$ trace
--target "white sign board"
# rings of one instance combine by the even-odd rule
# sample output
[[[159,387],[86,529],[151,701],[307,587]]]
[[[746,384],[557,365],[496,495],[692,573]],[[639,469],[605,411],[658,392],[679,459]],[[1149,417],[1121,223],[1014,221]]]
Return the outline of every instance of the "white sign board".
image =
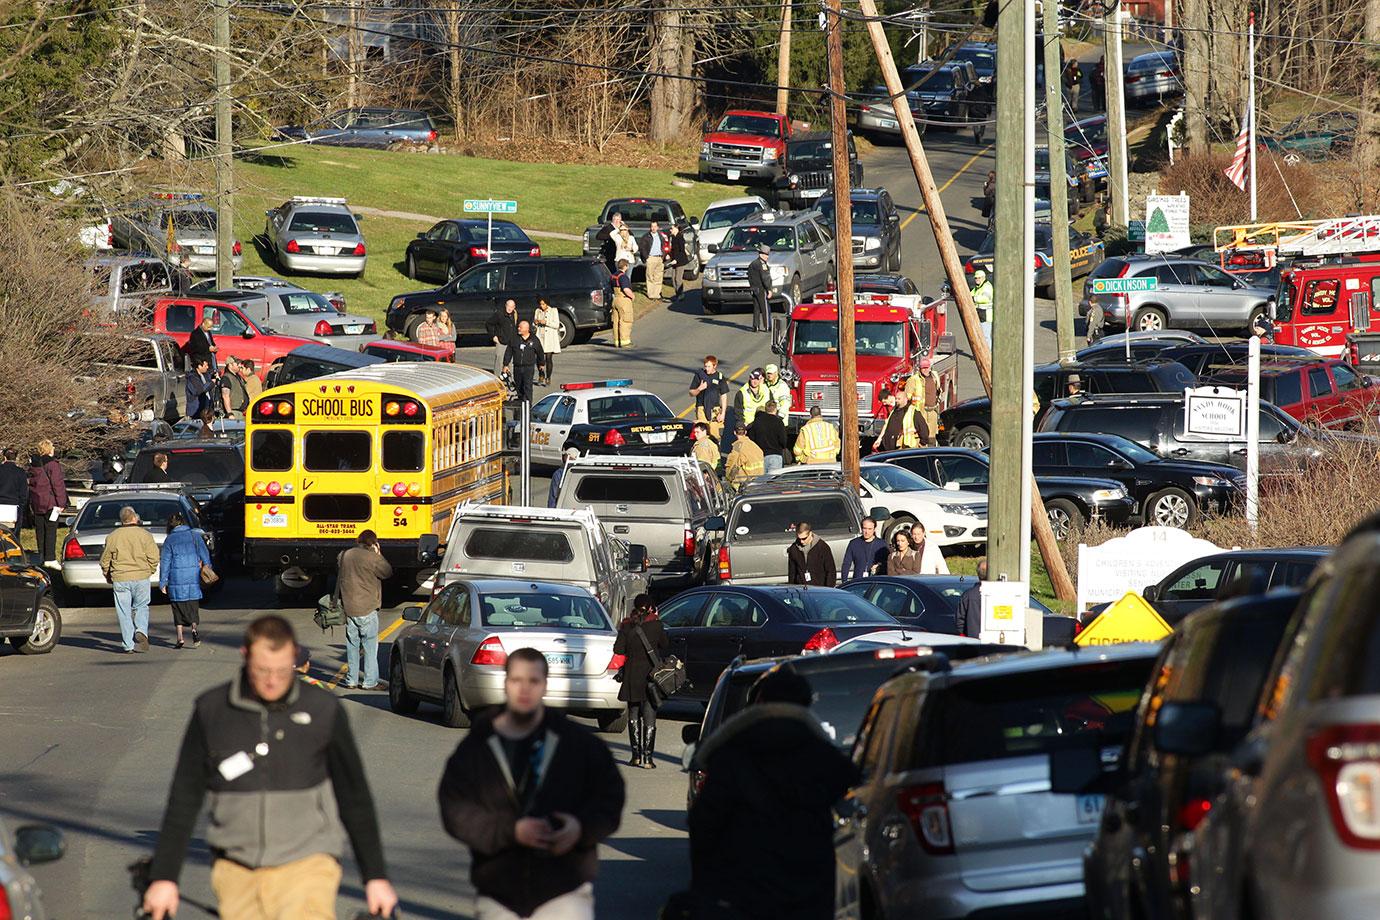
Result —
[[[1247,414],[1245,410],[1247,393],[1227,387],[1205,386],[1185,389],[1185,434],[1212,438],[1241,439],[1245,437]]]
[[[1144,249],[1146,253],[1170,252],[1191,245],[1189,218],[1189,195],[1183,194],[1174,196],[1160,195],[1149,195],[1146,199],[1146,215]]]
[[[1223,550],[1210,542],[1197,538],[1178,528],[1148,526],[1132,530],[1127,536],[1113,539],[1097,546],[1079,545],[1077,595],[1077,611],[1085,611],[1092,605],[1117,601],[1129,592],[1139,593],[1148,585],[1154,584],[1184,563]]]
[[[1012,645],[1025,645],[1029,599],[1028,583],[1023,582],[1001,581],[982,581],[980,587],[981,609],[981,624],[979,639],[983,642]]]

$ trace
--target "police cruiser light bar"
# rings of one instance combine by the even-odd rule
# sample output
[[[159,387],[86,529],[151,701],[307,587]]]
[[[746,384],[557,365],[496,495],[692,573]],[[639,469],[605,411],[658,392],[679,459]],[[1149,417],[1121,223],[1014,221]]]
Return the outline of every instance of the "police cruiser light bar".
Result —
[[[297,196],[293,196],[292,201],[298,203],[346,205],[347,199],[340,197]]]
[[[632,379],[615,379],[617,380],[591,381],[563,384],[561,386],[561,390],[565,392],[598,388],[606,388],[625,387],[632,386],[633,382]]]

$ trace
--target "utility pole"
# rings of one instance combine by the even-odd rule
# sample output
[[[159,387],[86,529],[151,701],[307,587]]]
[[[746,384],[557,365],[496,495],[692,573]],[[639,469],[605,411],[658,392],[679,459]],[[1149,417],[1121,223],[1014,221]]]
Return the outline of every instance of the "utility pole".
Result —
[[[346,108],[353,108],[359,104],[359,64],[361,56],[361,38],[359,18],[359,0],[348,0],[346,48],[347,64],[347,83]]]
[[[1208,49],[1209,33],[1205,27],[1207,20],[1207,0],[1181,0],[1180,20],[1183,31],[1183,77],[1185,90],[1184,107],[1184,147],[1190,154],[1199,155],[1208,152],[1208,135],[1206,121],[1206,100],[1209,83]]]
[[[783,116],[788,114],[792,26],[792,0],[782,0],[781,29],[778,56],[778,82],[776,108],[776,113]]]
[[[1104,19],[1104,70],[1106,93],[1107,130],[1109,145],[1109,171],[1108,190],[1111,200],[1111,224],[1124,227],[1129,224],[1128,169],[1122,51],[1122,20],[1119,0],[1111,0]]]
[[[860,10],[866,19],[866,26],[890,99],[902,101],[893,106],[945,273],[953,300],[970,346],[977,371],[986,392],[992,394],[991,353],[982,334],[965,276],[948,223],[945,209],[926,157],[883,26],[879,22],[875,0],[859,0]],[[1068,573],[1038,492],[1031,491],[1031,524],[1056,596],[1072,603],[1076,597],[1076,589]]]
[[[216,290],[226,290],[233,287],[233,260],[234,230],[233,207],[233,153],[230,63],[229,59],[230,31],[229,0],[214,0],[214,37],[216,48],[214,64],[216,153],[215,168],[217,221],[216,242]]]
[[[1068,212],[1068,187],[1063,117],[1062,79],[1051,79],[1050,74],[1059,74],[1060,38],[1058,31],[1058,3],[1048,1],[1043,4],[1043,27],[1047,136],[1051,197],[1051,229],[1058,232],[1052,232],[1056,310],[1056,332],[1060,363],[1073,362],[1076,350],[1074,332],[1069,237],[1067,232],[1059,229],[1066,226],[1065,216]]]
[[[854,276],[851,236],[851,179],[844,91],[842,19],[840,0],[829,0],[826,37],[830,94],[837,275],[836,281],[840,370],[839,397],[842,452],[841,461],[844,478],[856,491],[860,487],[857,380],[855,345]]]

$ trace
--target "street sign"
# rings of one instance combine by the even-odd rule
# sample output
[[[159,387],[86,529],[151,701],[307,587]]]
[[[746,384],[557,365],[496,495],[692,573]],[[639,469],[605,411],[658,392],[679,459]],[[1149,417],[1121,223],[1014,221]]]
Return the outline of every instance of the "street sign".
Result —
[[[1135,592],[1130,592],[1101,612],[1091,623],[1074,638],[1074,644],[1081,647],[1119,644],[1145,641],[1149,642],[1158,641],[1171,633],[1172,629],[1151,605]]]
[[[1145,242],[1146,225],[1144,221],[1136,220],[1129,220],[1127,228],[1127,242]]]
[[[1213,438],[1239,439],[1245,436],[1247,414],[1245,410],[1247,393],[1227,387],[1205,386],[1185,389],[1185,433],[1192,435]]]
[[[517,202],[513,200],[465,199],[462,209],[464,213],[517,214]]]
[[[1189,196],[1182,193],[1178,195],[1151,195],[1146,198],[1145,253],[1156,253],[1169,252],[1191,245],[1189,215]]]
[[[1102,294],[1144,292],[1157,290],[1157,278],[1151,277],[1094,279],[1091,283],[1091,293]]]

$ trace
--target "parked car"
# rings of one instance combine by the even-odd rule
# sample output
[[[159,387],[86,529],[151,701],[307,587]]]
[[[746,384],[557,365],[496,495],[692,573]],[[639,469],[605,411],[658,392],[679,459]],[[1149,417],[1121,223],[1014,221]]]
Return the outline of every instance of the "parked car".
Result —
[[[221,300],[191,297],[162,299],[155,304],[152,314],[153,331],[167,335],[185,349],[192,332],[208,317],[212,322],[211,331],[217,342],[218,351],[214,357],[217,371],[229,356],[254,361],[257,375],[263,378],[276,361],[300,346],[316,343],[307,338],[280,334],[255,319],[244,305]]]
[[[130,411],[139,412],[151,411],[154,417],[162,417],[170,406],[180,414],[185,407],[185,380],[184,359],[175,340],[168,336],[152,333],[130,333],[122,336],[124,346],[111,356],[112,361],[95,363],[92,369],[95,375],[112,378],[123,385],[125,404]],[[79,375],[77,380],[83,380],[84,375]]]
[[[920,101],[928,127],[956,130],[968,127],[971,119],[971,99],[976,88],[973,78],[966,65],[951,63],[940,65],[930,61],[908,67],[902,72],[901,83]],[[981,134],[976,139],[980,142]]]
[[[454,362],[455,346],[450,343],[434,346],[392,339],[377,339],[361,346],[359,350],[363,355],[380,358],[387,362]]]
[[[408,243],[405,253],[405,275],[417,280],[424,276],[448,282],[475,265],[487,262],[516,261],[541,256],[541,249],[517,224],[506,220],[496,220],[491,223],[483,219],[450,219],[441,221]]]
[[[693,260],[698,255],[697,227],[698,218],[688,215],[677,200],[662,198],[630,197],[609,199],[601,209],[597,224],[586,228],[582,237],[582,252],[587,257],[600,259],[603,243],[597,236],[614,213],[618,213],[634,238],[638,240],[649,231],[652,221],[658,222],[660,232],[667,233],[673,225],[678,226],[685,238],[686,252]],[[692,261],[691,270],[698,271],[701,265]]]
[[[1058,764],[1069,748],[1087,749],[1102,764],[1116,764],[1129,737],[1135,703],[1150,674],[1158,647],[1142,643],[1085,650],[1052,650],[966,663],[949,669],[908,673],[884,683],[874,696],[852,751],[863,778],[835,807],[836,918],[921,917],[941,919],[983,915],[1077,916],[1084,910],[1081,852],[1092,840],[1103,806],[1103,796],[1076,794],[1064,788]]]
[[[627,708],[618,698],[620,684],[616,678],[622,663],[613,654],[616,631],[604,607],[587,589],[563,583],[526,579],[464,577],[447,582],[424,608],[415,606],[403,609],[404,626],[393,640],[389,661],[388,687],[390,708],[396,713],[413,714],[422,701],[441,704],[443,722],[450,727],[469,727],[473,713],[504,704],[505,663],[510,650],[533,647],[545,656],[549,670],[544,701],[550,707],[597,719],[602,731],[619,732],[627,726]]]
[[[1093,202],[1096,192],[1096,182],[1093,178],[1087,162],[1081,159],[1065,148],[1065,175],[1069,197],[1079,204],[1086,205]],[[1052,173],[1050,163],[1050,153],[1048,145],[1035,145],[1035,167],[1037,183],[1049,184]]]
[[[340,110],[308,124],[280,126],[273,129],[272,139],[279,141],[299,141],[335,146],[387,149],[417,144],[433,144],[437,138],[437,132],[429,115],[423,111],[377,107],[364,107]]]
[[[961,596],[979,583],[975,576],[945,575],[904,576],[882,574],[853,579],[843,584],[842,589],[861,597],[895,618],[904,625],[929,634],[957,636],[956,615]],[[1056,614],[1031,596],[1029,607],[1030,616],[1042,616],[1047,624],[1052,617],[1065,622],[1054,623],[1055,632],[1072,634],[1075,627],[1073,618]],[[1045,646],[1063,644],[1051,640],[1046,629]]]
[[[779,174],[784,156],[785,141],[792,135],[792,124],[788,115],[748,109],[729,109],[714,126],[706,126],[698,159],[698,175],[701,181],[723,178],[730,182],[768,182]]]
[[[258,325],[279,334],[290,335],[349,350],[357,350],[360,343],[377,334],[375,320],[366,316],[340,313],[320,294],[293,286],[281,287],[264,286],[254,290],[212,292],[206,298],[235,305]]]
[[[835,274],[833,235],[829,228],[819,222],[819,213],[812,211],[786,212],[768,211],[733,226],[726,235],[722,246],[710,247],[711,259],[703,274],[701,292],[703,307],[706,313],[719,314],[725,305],[751,305],[752,299],[747,279],[748,265],[758,258],[756,246],[766,244],[771,250],[768,260],[773,286],[788,294],[792,303],[800,303],[803,297],[824,289]]]
[[[1054,272],[1053,225],[1047,221],[1035,223],[1035,261],[1034,282],[1036,291],[1043,297],[1053,297]],[[1077,278],[1094,271],[1103,262],[1105,251],[1103,242],[1089,234],[1080,232],[1069,226],[1069,237],[1071,277]],[[981,269],[993,276],[996,247],[996,233],[993,229],[987,235],[975,254],[965,262],[965,272],[970,278],[976,270]]]
[[[136,485],[151,483],[154,454],[165,453],[169,456],[168,476],[171,481],[181,483],[183,491],[197,503],[202,527],[214,535],[222,557],[234,563],[242,555],[245,511],[245,466],[243,441],[212,439],[154,441],[142,448],[121,476],[120,484]]]
[[[272,259],[282,271],[362,277],[368,260],[364,237],[358,225],[359,216],[350,211],[345,198],[296,196],[277,207],[267,210],[263,239]]]
[[[1316,569],[1331,553],[1331,547],[1296,547],[1292,548],[1235,550],[1207,556],[1185,563],[1153,585],[1145,586],[1141,594],[1171,626],[1177,624],[1190,614],[1208,605],[1236,597],[1261,594],[1280,588],[1297,588],[1304,585]]]
[[[947,55],[951,61],[968,63],[973,67],[978,84],[992,84],[995,80],[997,67],[995,42],[966,41]]]
[[[1338,429],[1356,431],[1380,421],[1380,388],[1375,387],[1371,378],[1343,360],[1308,357],[1280,357],[1262,358],[1259,375],[1260,399],[1268,401],[1297,420],[1315,429]],[[1245,390],[1247,386],[1247,368],[1242,365],[1228,368],[1213,368],[1202,383]]]
[[[388,329],[414,339],[417,326],[424,320],[423,311],[447,309],[459,335],[484,335],[488,319],[510,298],[516,302],[519,319],[531,321],[540,300],[545,299],[560,315],[561,348],[590,339],[597,331],[611,328],[612,280],[606,267],[598,259],[573,257],[540,257],[505,263],[477,264],[440,288],[397,295],[389,303],[385,321]]]
[[[309,343],[300,346],[289,352],[271,367],[265,376],[264,389],[319,377],[345,370],[351,370],[383,362],[378,356],[316,343]]]
[[[1280,156],[1286,164],[1295,165],[1305,160],[1316,161],[1345,153],[1354,145],[1357,131],[1357,116],[1350,112],[1334,112],[1320,118],[1299,117],[1286,124],[1277,135],[1260,138],[1261,145]]]
[[[1135,503],[1120,483],[1106,478],[1051,476],[1038,476],[1036,483],[1056,538],[1062,541],[1080,530],[1095,517],[1111,526],[1123,526],[1131,516]],[[900,450],[868,455],[868,461],[893,464],[946,487],[952,482],[966,492],[988,494],[991,459],[982,452],[958,447],[936,447]]]
[[[858,133],[876,142],[900,137],[901,134],[895,108],[885,85],[876,85],[870,89],[865,100],[859,105],[856,118],[856,126]],[[927,126],[924,105],[918,93],[908,91],[907,98],[918,136],[923,136]]]
[[[115,210],[111,217],[111,234],[114,245],[124,250],[132,252],[166,253],[170,261],[175,261],[186,255],[188,268],[194,273],[215,273],[217,264],[217,212],[200,193],[156,193]],[[237,271],[243,266],[242,247],[239,240],[233,240],[232,267]]]
[[[106,254],[87,259],[83,264],[90,279],[91,293],[89,304],[97,316],[104,317],[112,314],[131,318],[136,322],[146,321],[156,302],[172,293],[172,282],[168,266],[159,258],[148,256]]]
[[[833,191],[834,162],[832,137],[830,132],[799,133],[789,139],[786,146],[786,158],[782,173],[773,182],[773,192],[777,208],[783,210],[813,208],[820,197]],[[848,151],[850,188],[862,185],[864,172],[850,131],[846,136]]]
[[[1184,90],[1181,68],[1174,49],[1151,52],[1134,57],[1125,65],[1124,82],[1125,96],[1128,102],[1138,102],[1157,101],[1166,96],[1175,96],[1183,94]]]
[[[1106,114],[1092,116],[1075,122],[1065,127],[1065,140],[1071,150],[1080,161],[1086,164],[1089,174],[1100,187],[1105,187],[1108,179],[1108,154],[1107,123]]]
[[[894,273],[900,271],[902,265],[901,218],[891,195],[885,188],[854,188],[850,194],[852,227],[851,242],[855,267],[859,273],[874,270]],[[819,199],[817,204],[821,222],[835,232],[835,202],[832,191]],[[855,292],[859,283],[855,274]]]
[[[530,413],[530,454],[533,464],[562,465],[564,451],[573,448],[583,457],[594,456],[645,457],[687,457],[691,451],[691,432],[695,423],[678,417],[661,398],[650,392],[632,387],[632,379],[563,383],[559,392],[546,395],[532,407]],[[515,446],[523,434],[514,422],[508,442]]]
[[[721,672],[737,657],[760,658],[827,650],[846,638],[898,625],[892,617],[846,591],[824,587],[715,585],[687,590],[660,606],[659,616],[669,638],[672,652],[684,663],[689,682],[677,695],[687,700],[707,701]]]
[[[771,209],[765,198],[753,195],[716,200],[708,205],[699,221],[697,238],[698,260],[700,265],[707,265],[711,255],[708,247],[721,245],[730,228],[741,221],[754,217],[761,212]]]
[[[1277,289],[1271,287],[1256,287],[1205,261],[1160,255],[1116,256],[1106,260],[1086,278],[1078,312],[1085,317],[1094,307],[1102,311],[1105,328],[1150,331],[1172,326],[1208,330],[1212,335],[1248,334],[1256,320],[1272,313],[1271,305]],[[1154,278],[1156,289],[1129,293],[1093,293],[1094,281],[1108,278]]]
[[[915,283],[909,278],[900,274],[887,272],[869,273],[857,272],[854,276],[854,292],[862,294],[892,294],[919,295],[920,291]]]
[[[1231,466],[1192,460],[1164,459],[1136,443],[1118,435],[1043,433],[1033,436],[1032,469],[1036,475],[1079,475],[1093,473],[1120,482],[1136,502],[1135,512],[1143,523],[1184,528],[1195,524],[1204,513],[1231,514],[1244,499],[1245,476]]]
[[[1184,364],[1197,376],[1201,378],[1227,367],[1243,366],[1247,365],[1249,342],[1203,342],[1198,344],[1175,344],[1161,353],[1161,357]],[[1292,357],[1316,359],[1316,353],[1302,347],[1262,342],[1260,346],[1262,362],[1278,357]],[[1101,346],[1108,340],[1104,339],[1093,348]]]
[[[62,615],[53,594],[52,580],[46,568],[29,563],[26,553],[12,538],[9,532],[0,530],[0,594],[5,599],[0,608],[0,637],[6,637],[15,651],[26,655],[47,654],[57,646],[61,635]],[[4,862],[0,859],[0,880],[3,880]]]
[[[232,277],[231,290],[252,291],[267,288],[292,288],[300,290],[307,290],[294,282],[280,277],[261,275],[241,275],[237,274]],[[347,313],[346,296],[338,291],[324,291],[318,293],[323,297],[340,313]],[[207,294],[217,290],[217,279],[213,276],[197,282],[188,288],[188,294]]]
[[[27,871],[28,867],[56,861],[65,855],[65,841],[61,831],[51,825],[27,823],[17,826],[12,834],[4,819],[0,817],[0,904],[10,916],[19,920],[46,920],[43,892],[34,877]]]

